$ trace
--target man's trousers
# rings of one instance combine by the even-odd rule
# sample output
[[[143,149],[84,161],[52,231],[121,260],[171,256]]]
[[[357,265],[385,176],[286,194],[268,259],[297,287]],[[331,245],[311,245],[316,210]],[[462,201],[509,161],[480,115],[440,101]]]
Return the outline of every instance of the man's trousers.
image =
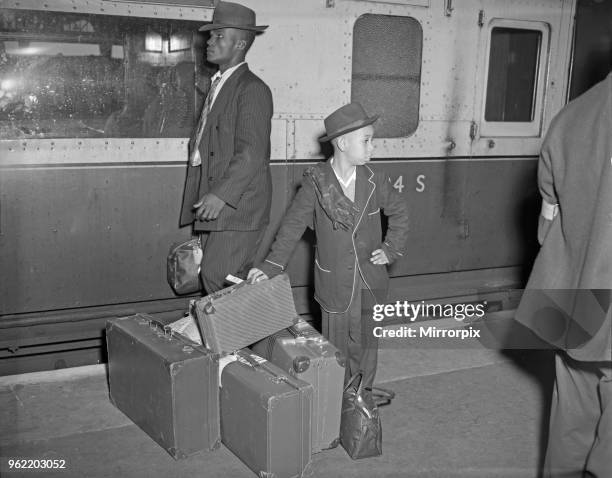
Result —
[[[237,275],[241,274],[243,279],[253,265],[257,252],[262,240],[265,228],[254,231],[213,231],[202,233],[201,237],[203,256],[200,276],[207,294],[215,292],[227,286],[224,279],[228,274]]]
[[[573,360],[565,352],[557,352],[556,357],[556,377],[551,408],[549,440],[544,467],[544,477],[612,477],[612,362],[585,362]]]

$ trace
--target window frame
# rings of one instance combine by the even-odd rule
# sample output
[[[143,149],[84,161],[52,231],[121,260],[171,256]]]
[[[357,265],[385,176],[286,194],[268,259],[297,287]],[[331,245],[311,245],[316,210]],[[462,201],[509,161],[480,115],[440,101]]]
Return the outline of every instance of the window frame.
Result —
[[[480,137],[538,137],[542,135],[543,114],[550,54],[550,25],[544,22],[494,18],[490,21],[487,27],[487,38],[484,59],[483,92],[480,111]],[[489,79],[489,68],[492,40],[492,33],[495,28],[538,31],[541,35],[541,39],[537,59],[533,111],[533,120],[526,122],[487,121],[485,117]]]

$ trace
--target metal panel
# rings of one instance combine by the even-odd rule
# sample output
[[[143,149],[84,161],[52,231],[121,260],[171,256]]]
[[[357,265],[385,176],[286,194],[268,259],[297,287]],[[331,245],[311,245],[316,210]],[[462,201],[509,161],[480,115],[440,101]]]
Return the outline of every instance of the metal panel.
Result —
[[[170,243],[190,237],[188,229],[178,229],[178,217],[185,173],[185,166],[147,167],[56,168],[51,167],[3,169],[0,178],[1,205],[0,270],[4,271],[0,297],[0,313],[5,314],[142,301],[175,297],[166,282],[166,257]],[[274,169],[275,189],[284,195],[283,170]]]
[[[0,0],[0,8],[29,9],[42,9],[50,11],[78,12],[141,17],[179,19],[211,21],[213,12],[212,5],[215,0],[171,0],[156,2],[122,1],[96,0],[81,1],[77,0],[48,0],[41,4],[40,0]]]

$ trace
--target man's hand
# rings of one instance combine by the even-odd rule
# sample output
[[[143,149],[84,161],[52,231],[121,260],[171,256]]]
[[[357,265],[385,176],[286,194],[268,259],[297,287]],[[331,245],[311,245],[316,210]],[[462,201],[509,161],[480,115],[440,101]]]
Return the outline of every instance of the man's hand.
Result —
[[[372,252],[370,260],[373,264],[380,265],[384,265],[389,263],[389,260],[385,253],[382,249],[377,249]]]
[[[252,268],[249,272],[247,278],[247,282],[251,284],[262,280],[266,280],[269,278],[268,277],[264,272],[257,268]]]
[[[197,209],[195,213],[196,219],[203,221],[215,220],[218,216],[226,203],[215,195],[211,193],[206,193],[199,201],[193,205],[192,209]]]

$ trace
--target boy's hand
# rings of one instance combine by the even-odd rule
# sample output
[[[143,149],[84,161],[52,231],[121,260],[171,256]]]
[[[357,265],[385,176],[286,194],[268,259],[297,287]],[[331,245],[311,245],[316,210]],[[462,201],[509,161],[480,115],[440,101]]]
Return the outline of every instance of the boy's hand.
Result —
[[[373,264],[380,265],[384,265],[389,263],[389,259],[385,253],[382,249],[377,249],[372,252],[370,260]]]
[[[252,268],[249,272],[247,278],[247,282],[250,284],[263,280],[267,280],[268,276],[262,271],[261,270],[256,268]]]

